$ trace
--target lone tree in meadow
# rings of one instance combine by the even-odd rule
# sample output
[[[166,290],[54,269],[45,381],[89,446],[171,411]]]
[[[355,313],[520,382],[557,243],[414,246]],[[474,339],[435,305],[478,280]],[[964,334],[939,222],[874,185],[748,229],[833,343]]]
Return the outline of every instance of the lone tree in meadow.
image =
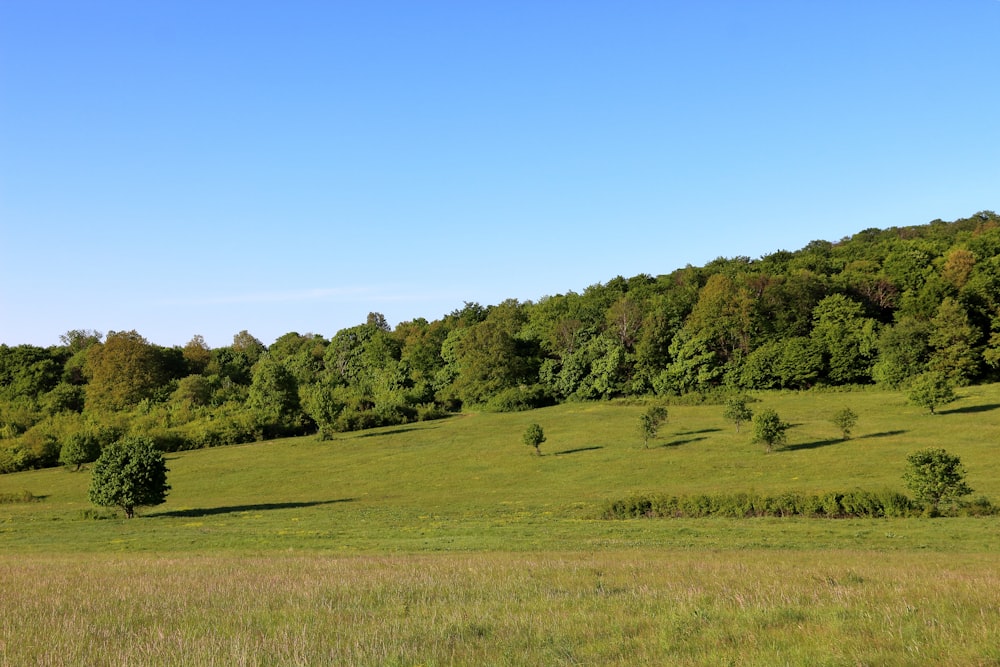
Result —
[[[78,472],[83,464],[95,461],[101,453],[100,443],[95,435],[89,432],[81,431],[72,434],[62,445],[60,451],[60,462],[67,466],[75,466],[74,470]]]
[[[136,507],[163,504],[170,488],[166,480],[167,469],[162,453],[157,450],[150,438],[132,437],[121,440],[106,447],[93,466],[89,498],[96,505],[121,508],[129,519],[133,518]]]
[[[750,421],[753,416],[753,412],[747,405],[747,398],[743,396],[737,396],[727,399],[725,412],[723,413],[724,418],[735,423],[736,431],[739,434],[741,423]]]
[[[528,427],[523,435],[523,443],[528,446],[534,447],[537,455],[541,456],[540,446],[546,439],[543,429],[540,425],[534,423],[528,426]]]
[[[936,407],[955,401],[957,397],[951,384],[942,372],[929,371],[919,375],[912,381],[908,396],[910,401],[919,406],[928,408],[931,414],[935,414]]]
[[[775,446],[783,445],[786,441],[786,430],[792,426],[782,421],[774,409],[765,409],[753,418],[754,434],[753,441],[765,444],[766,450],[769,454]]]
[[[849,408],[845,407],[834,414],[830,421],[841,431],[844,440],[850,439],[851,431],[857,423],[858,417],[856,413]]]
[[[654,405],[649,408],[646,413],[640,416],[639,429],[644,441],[644,447],[648,448],[648,441],[656,438],[660,425],[667,420],[668,412],[665,406]]]
[[[903,476],[908,489],[913,493],[916,499],[936,511],[942,503],[955,502],[960,498],[973,492],[965,480],[966,471],[958,456],[950,454],[942,448],[929,448],[912,453],[907,458],[908,466]]]

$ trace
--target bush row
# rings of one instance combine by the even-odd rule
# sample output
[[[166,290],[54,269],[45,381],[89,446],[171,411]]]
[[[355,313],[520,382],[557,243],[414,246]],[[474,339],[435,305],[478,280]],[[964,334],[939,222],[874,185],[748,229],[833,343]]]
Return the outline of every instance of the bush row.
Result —
[[[846,492],[831,492],[820,495],[795,493],[768,495],[752,493],[718,494],[714,495],[702,494],[683,496],[664,494],[640,494],[621,499],[606,501],[599,516],[605,519],[655,518],[688,518],[721,517],[738,518],[761,517],[875,518],[949,514],[973,516],[998,514],[1000,509],[992,505],[987,498],[979,498],[970,503],[963,503],[945,510],[938,508],[927,508],[903,494],[892,490],[874,491],[857,490]]]

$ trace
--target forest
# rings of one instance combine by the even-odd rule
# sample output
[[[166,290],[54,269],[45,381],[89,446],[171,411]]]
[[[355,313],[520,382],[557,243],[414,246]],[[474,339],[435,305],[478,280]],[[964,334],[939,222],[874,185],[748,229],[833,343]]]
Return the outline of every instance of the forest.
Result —
[[[267,346],[246,330],[236,334],[231,345],[212,349],[196,334],[185,346],[163,347],[147,340],[137,331],[74,330],[61,335],[59,346],[0,345],[0,472],[92,462],[105,446],[128,435],[148,435],[166,452],[316,433],[326,440],[340,432],[440,418],[465,410],[516,411],[565,402],[655,396],[663,400],[710,401],[738,391],[867,385],[901,388],[929,374],[955,387],[1000,379],[1000,216],[990,210],[951,222],[865,230],[835,242],[815,241],[796,251],[780,250],[759,258],[719,258],[699,267],[689,265],[664,275],[621,277],[574,292],[484,306],[474,302],[432,321],[420,318],[391,327],[381,313],[331,335],[289,332]]]

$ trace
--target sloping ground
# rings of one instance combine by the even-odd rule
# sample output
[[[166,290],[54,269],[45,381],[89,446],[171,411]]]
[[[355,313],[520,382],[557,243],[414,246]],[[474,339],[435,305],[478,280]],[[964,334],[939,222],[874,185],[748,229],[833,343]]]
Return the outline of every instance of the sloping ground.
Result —
[[[805,491],[887,487],[899,489],[906,454],[923,446],[943,446],[962,457],[977,493],[1000,496],[995,439],[1000,425],[1000,386],[964,389],[963,399],[935,417],[908,406],[899,394],[872,392],[761,395],[753,408],[772,407],[794,426],[786,449],[769,454],[721,418],[721,406],[673,407],[661,437],[646,450],[636,429],[643,405],[577,404],[513,415],[480,414],[344,437],[332,442],[296,439],[170,455],[170,500],[130,522],[86,503],[87,473],[51,470],[0,476],[0,511],[0,581],[5,607],[0,619],[0,664],[453,665],[776,665],[983,665],[1000,663],[998,519],[733,519],[609,521],[594,519],[603,500],[633,492]],[[853,439],[842,443],[829,417],[846,405],[861,417]],[[531,422],[541,423],[548,437],[539,458],[520,439]]]
[[[787,534],[790,546],[859,546],[855,524],[825,521],[689,522],[610,523],[594,520],[603,501],[635,492],[716,493],[753,490],[761,493],[904,489],[901,477],[909,451],[937,445],[961,456],[976,494],[1000,500],[1000,460],[995,442],[1000,429],[1000,384],[962,389],[962,399],[933,416],[908,404],[900,393],[874,391],[758,394],[753,409],[772,408],[793,425],[786,448],[769,454],[752,441],[747,424],[740,433],[722,418],[721,406],[670,406],[669,420],[647,450],[636,427],[644,405],[583,402],[516,414],[470,414],[439,421],[344,435],[330,443],[301,438],[169,455],[171,493],[166,504],[142,510],[143,518],[133,522],[93,520],[93,515],[113,517],[112,511],[95,509],[85,499],[89,473],[56,469],[0,476],[0,494],[28,491],[41,502],[0,504],[0,535],[9,548],[33,551],[126,549],[178,550],[232,548],[294,548],[369,551],[396,550],[573,548],[609,544],[721,546],[778,546]],[[990,543],[996,531],[980,531],[986,520],[950,520],[939,522],[903,521],[888,532],[899,535],[914,533],[913,544],[973,540],[967,547],[978,550]],[[845,405],[860,415],[852,438],[844,442],[829,418]],[[541,424],[547,436],[540,458],[521,442],[521,434],[532,421]],[[942,531],[962,534],[943,539]],[[895,537],[884,546],[899,546]]]

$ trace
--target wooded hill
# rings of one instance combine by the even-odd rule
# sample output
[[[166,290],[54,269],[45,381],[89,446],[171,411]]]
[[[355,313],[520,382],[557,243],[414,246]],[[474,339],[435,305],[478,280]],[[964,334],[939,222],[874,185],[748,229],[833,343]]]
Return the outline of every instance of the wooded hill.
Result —
[[[877,383],[898,389],[925,372],[941,374],[954,386],[1000,379],[1000,215],[986,211],[950,223],[937,220],[925,225],[865,230],[836,242],[814,241],[798,251],[778,251],[760,258],[719,258],[701,267],[688,266],[660,276],[619,277],[577,292],[485,306],[473,302],[433,322],[422,318],[390,327],[380,313],[331,337],[291,332],[267,346],[243,330],[230,346],[210,349],[198,335],[183,347],[159,347],[135,332],[70,331],[52,348],[0,345],[0,472],[94,459],[102,446],[134,432],[150,436],[165,450],[214,446],[313,432],[329,437],[336,432],[440,417],[464,409],[510,411],[568,401],[630,396],[712,395],[731,391]]]

